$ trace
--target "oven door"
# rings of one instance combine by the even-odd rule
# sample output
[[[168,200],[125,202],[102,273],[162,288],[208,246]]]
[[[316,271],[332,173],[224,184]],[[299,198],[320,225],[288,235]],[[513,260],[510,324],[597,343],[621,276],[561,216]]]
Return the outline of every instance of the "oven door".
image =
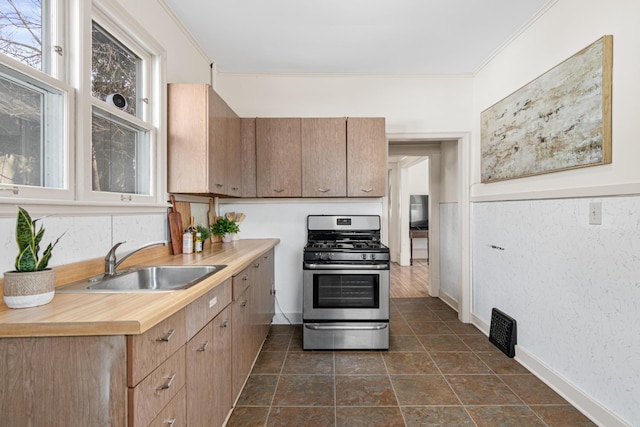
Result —
[[[387,263],[386,269],[377,269],[381,267],[356,269],[352,267],[347,269],[331,269],[326,266],[321,269],[313,269],[305,268],[303,272],[303,321],[350,321],[389,320],[389,272]]]

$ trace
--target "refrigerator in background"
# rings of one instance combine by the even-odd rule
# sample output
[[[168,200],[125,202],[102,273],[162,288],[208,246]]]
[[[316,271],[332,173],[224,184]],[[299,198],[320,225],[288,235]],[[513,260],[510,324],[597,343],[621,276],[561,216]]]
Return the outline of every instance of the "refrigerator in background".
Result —
[[[410,229],[415,230],[428,230],[428,195],[410,195]]]

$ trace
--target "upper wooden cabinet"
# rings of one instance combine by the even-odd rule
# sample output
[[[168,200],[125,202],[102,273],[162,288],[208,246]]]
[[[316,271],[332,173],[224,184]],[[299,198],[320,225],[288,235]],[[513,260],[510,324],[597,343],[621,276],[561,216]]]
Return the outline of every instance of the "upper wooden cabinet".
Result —
[[[298,197],[302,196],[301,185],[301,118],[256,118],[257,197]]]
[[[241,118],[240,124],[241,126],[240,136],[241,148],[241,161],[242,169],[241,174],[242,186],[242,197],[253,198],[257,197],[256,184],[256,118]]]
[[[386,193],[386,177],[388,148],[385,132],[385,118],[353,118],[349,117],[347,121],[347,169],[348,197],[383,197]]]
[[[346,197],[347,174],[346,153],[346,118],[303,118],[301,122],[302,168],[302,197]]]
[[[173,193],[210,194],[240,196],[242,191],[240,129],[240,119],[217,93],[208,84],[168,84],[168,192]]]

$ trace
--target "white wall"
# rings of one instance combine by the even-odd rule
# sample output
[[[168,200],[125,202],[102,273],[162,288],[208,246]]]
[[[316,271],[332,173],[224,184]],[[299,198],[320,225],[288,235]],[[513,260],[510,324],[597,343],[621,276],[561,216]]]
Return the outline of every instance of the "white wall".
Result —
[[[603,203],[603,225],[588,226],[588,203],[593,199],[572,197],[611,195],[640,192],[639,144],[640,122],[637,118],[637,101],[640,97],[640,28],[637,24],[640,13],[640,3],[635,1],[560,0],[478,72],[474,82],[474,131],[472,135],[472,200],[476,201],[472,209],[473,313],[477,324],[489,325],[491,307],[500,307],[518,321],[518,358],[528,361],[542,377],[560,389],[602,425],[622,425],[618,417],[630,425],[640,425],[640,353],[636,342],[640,332],[640,304],[638,279],[640,275],[638,197],[599,198]],[[605,34],[613,34],[613,164],[480,185],[480,112],[599,38]],[[500,200],[519,199],[542,199],[548,196],[560,199],[513,202]]]

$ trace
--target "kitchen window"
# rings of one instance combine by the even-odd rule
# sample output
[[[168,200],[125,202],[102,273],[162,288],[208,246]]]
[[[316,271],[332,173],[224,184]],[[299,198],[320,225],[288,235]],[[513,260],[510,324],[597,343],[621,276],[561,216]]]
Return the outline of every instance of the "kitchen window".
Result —
[[[164,51],[142,27],[122,9],[117,0],[12,0],[0,3],[0,203],[27,203],[32,200],[75,200],[88,206],[114,202],[162,207],[166,190],[163,163],[165,159],[163,152],[164,129],[160,126],[164,101]]]
[[[73,150],[69,143],[72,133],[73,89],[56,77],[62,75],[58,57],[55,53],[57,46],[52,45],[54,24],[65,9],[61,6],[52,13],[52,5],[58,6],[58,2],[31,0],[14,0],[0,4],[0,198],[41,198],[72,199],[73,193],[70,184],[70,160]]]

